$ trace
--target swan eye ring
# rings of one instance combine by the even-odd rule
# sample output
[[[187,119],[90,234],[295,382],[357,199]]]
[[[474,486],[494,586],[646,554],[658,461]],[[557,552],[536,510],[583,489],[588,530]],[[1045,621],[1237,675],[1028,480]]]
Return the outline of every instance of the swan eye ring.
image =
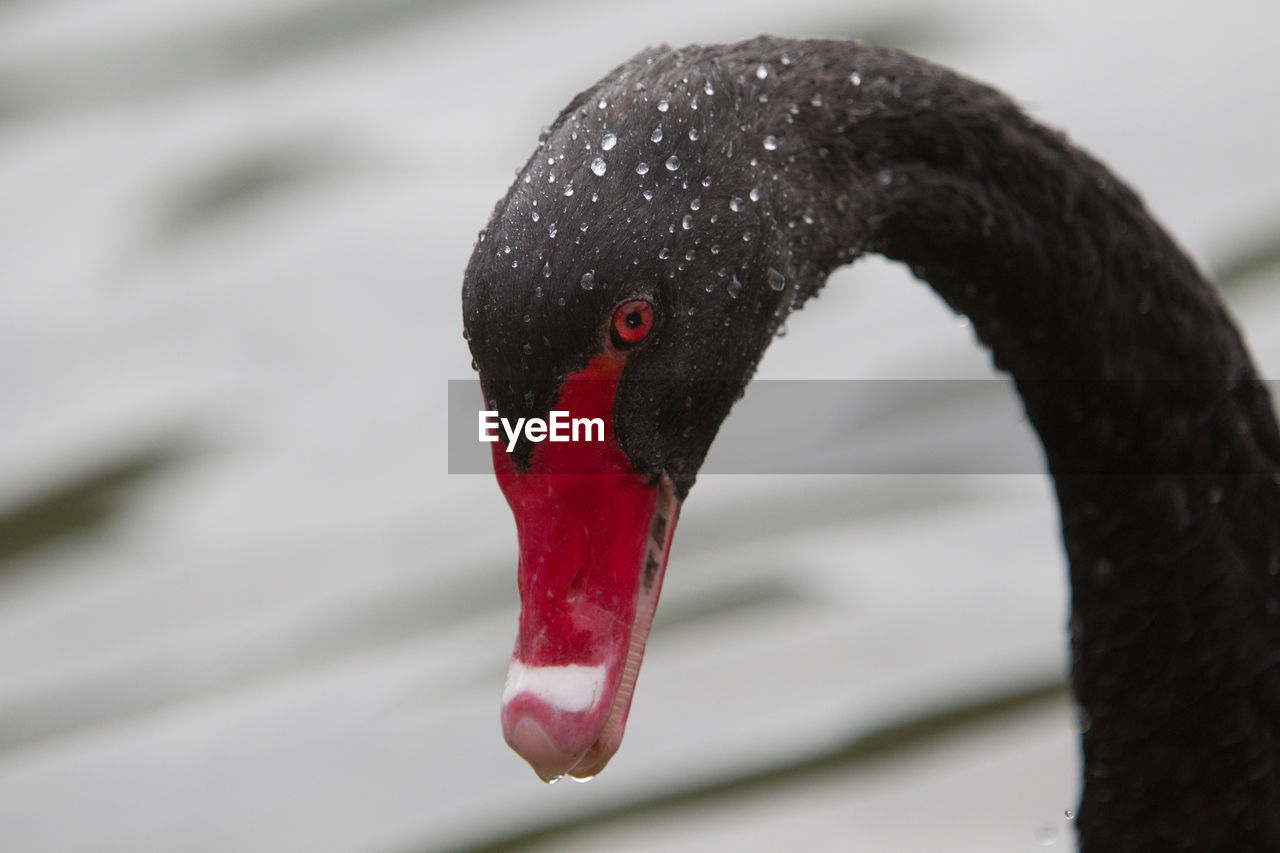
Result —
[[[651,302],[644,298],[627,299],[618,304],[613,311],[610,327],[610,338],[615,348],[621,350],[632,348],[647,338],[654,324],[654,310]]]

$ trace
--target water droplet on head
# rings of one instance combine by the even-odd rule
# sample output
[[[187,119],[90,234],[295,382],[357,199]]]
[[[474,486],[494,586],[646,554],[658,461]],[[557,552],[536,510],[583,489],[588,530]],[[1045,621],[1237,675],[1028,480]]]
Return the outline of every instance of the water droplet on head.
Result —
[[[602,98],[597,101],[597,108],[601,110],[605,109],[608,105],[606,99]]]
[[[535,286],[535,297],[540,299],[543,295],[543,288],[540,286]]]
[[[699,198],[693,198],[690,203],[690,210],[696,211],[700,209],[701,203]]]
[[[557,224],[553,222],[549,225],[548,229],[549,237],[551,238],[555,238],[558,231]]]
[[[660,142],[663,137],[663,132],[661,127],[656,127],[652,132],[650,136],[651,141],[655,143]]]
[[[574,194],[574,190],[572,184],[569,184],[565,186],[563,193],[564,196],[569,197]]]
[[[479,365],[477,361],[473,358],[471,361],[471,366],[472,370],[478,372],[479,370]]]
[[[653,192],[647,189],[642,192],[643,198],[647,201],[652,200],[653,196]]]
[[[583,290],[589,291],[593,289],[595,281],[593,273],[589,271],[583,274],[580,281],[580,285]]]
[[[607,170],[607,162],[601,157],[597,156],[591,161],[590,168],[593,173],[598,176],[603,176]]]
[[[617,139],[616,135],[610,132],[611,133],[606,133],[602,136],[600,148],[604,151],[610,151],[616,144]]]
[[[522,345],[522,350],[525,355],[531,355],[533,351],[532,344],[526,343]]]
[[[766,150],[773,151],[778,148],[778,141],[775,135],[767,135],[763,140],[763,146]]]
[[[660,99],[657,104],[658,111],[665,113],[669,108],[669,102],[665,99]]]
[[[669,259],[671,254],[668,248],[664,247],[658,254],[658,258],[664,260]]]
[[[692,227],[692,215],[685,215],[682,220],[681,224],[683,230],[690,230]]]
[[[757,78],[763,80],[767,78],[769,73],[768,69],[765,65],[761,64],[757,68],[755,73]]]
[[[1072,809],[1067,809],[1064,811],[1064,815],[1067,820],[1074,820],[1075,815]]]
[[[729,203],[730,210],[734,212],[740,212],[744,206],[743,200],[739,197],[733,197]]]
[[[555,183],[556,179],[555,171],[549,171],[548,176],[548,183]]]
[[[666,169],[670,171],[676,171],[680,166],[679,158],[675,155],[671,155],[665,162]]]
[[[639,175],[644,175],[648,173],[649,169],[648,163],[641,162],[637,164],[635,171]]]
[[[545,262],[542,272],[544,278],[548,278],[551,276],[552,272],[549,262]]]
[[[732,277],[730,282],[727,286],[727,291],[732,299],[736,299],[741,292],[743,285],[736,275],[735,273]]]
[[[853,71],[850,76],[850,82],[855,86],[860,86],[862,82],[861,75],[857,71]]]
[[[749,193],[749,197],[752,202],[758,202],[760,198],[760,192],[758,188],[752,188]]]
[[[715,90],[712,83],[708,79],[704,84],[703,90],[706,95],[710,96],[715,94]]]
[[[695,128],[689,128],[688,136],[691,141],[696,141],[699,137],[699,131]]]
[[[539,213],[536,210],[531,212],[531,218],[533,222],[538,222],[541,218]]]
[[[562,296],[557,298],[557,305],[563,308],[566,304],[566,298]]]
[[[786,282],[785,276],[775,269],[770,266],[767,271],[767,275],[769,286],[775,291],[781,291],[785,288]]]

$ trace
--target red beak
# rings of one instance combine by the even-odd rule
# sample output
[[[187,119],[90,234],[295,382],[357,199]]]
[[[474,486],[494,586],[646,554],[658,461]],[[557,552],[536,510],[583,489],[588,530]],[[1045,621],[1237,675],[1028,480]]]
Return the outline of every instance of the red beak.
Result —
[[[655,484],[633,467],[613,439],[612,410],[622,358],[603,354],[563,384],[555,409],[568,411],[571,417],[600,417],[605,423],[604,441],[537,444],[529,471],[517,472],[502,444],[494,444],[495,473],[514,514],[518,530],[521,610],[518,635],[504,691],[501,717],[506,741],[546,782],[568,775],[584,780],[600,772],[620,746],[680,507],[673,484],[664,474]]]

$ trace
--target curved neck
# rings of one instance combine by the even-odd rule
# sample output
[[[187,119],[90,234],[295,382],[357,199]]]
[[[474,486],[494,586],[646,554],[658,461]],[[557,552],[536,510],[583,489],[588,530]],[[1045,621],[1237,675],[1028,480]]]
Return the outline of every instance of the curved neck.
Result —
[[[1089,850],[1280,849],[1280,444],[1271,401],[1228,314],[1194,266],[1146,212],[1139,199],[1102,165],[1030,119],[999,93],[912,58],[872,48],[833,43],[802,60],[802,73],[777,81],[770,103],[804,104],[813,90],[829,96],[790,114],[787,133],[801,136],[782,199],[813,206],[830,228],[802,235],[787,247],[807,264],[810,296],[830,270],[869,250],[903,262],[971,321],[999,367],[1013,374],[1056,481],[1073,586],[1073,682],[1084,713],[1085,788],[1079,820],[1082,845]]]

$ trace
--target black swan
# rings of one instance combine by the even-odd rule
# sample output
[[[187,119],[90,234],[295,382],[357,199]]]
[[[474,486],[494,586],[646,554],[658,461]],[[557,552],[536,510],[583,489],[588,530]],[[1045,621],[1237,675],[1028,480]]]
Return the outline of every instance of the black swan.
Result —
[[[506,739],[544,779],[597,774],[620,744],[678,513],[714,437],[783,319],[818,290],[832,270],[871,251],[905,263],[971,322],[999,369],[1011,373],[1054,477],[1072,586],[1072,686],[1083,717],[1084,784],[1077,822],[1085,851],[1280,851],[1280,440],[1270,398],[1228,313],[1194,265],[1144,209],[1141,200],[1099,162],[1031,119],[1001,93],[904,53],[854,43],[761,38],[733,45],[654,49],[638,55],[573,100],[554,121],[479,238],[463,284],[464,324],[488,408],[514,423],[562,410],[599,419],[604,441],[549,442],[528,430],[493,446],[496,475],[518,523],[522,613],[501,713]]]

